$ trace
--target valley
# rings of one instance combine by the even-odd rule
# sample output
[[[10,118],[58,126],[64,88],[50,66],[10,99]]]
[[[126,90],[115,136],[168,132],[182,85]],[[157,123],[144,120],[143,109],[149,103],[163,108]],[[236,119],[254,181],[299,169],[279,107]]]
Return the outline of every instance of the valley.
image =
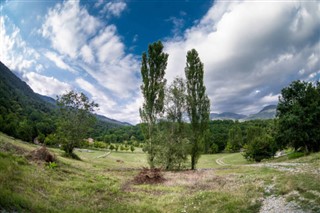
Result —
[[[12,212],[220,212],[269,212],[278,209],[290,210],[290,212],[318,212],[320,208],[320,187],[319,177],[320,157],[319,153],[292,159],[289,155],[256,164],[247,162],[240,153],[204,155],[199,159],[197,170],[173,171],[163,171],[165,182],[157,184],[135,184],[133,180],[141,168],[147,166],[147,156],[141,150],[137,150],[133,153],[120,151],[113,151],[104,157],[100,157],[111,150],[75,150],[81,161],[63,157],[63,151],[59,149],[49,148],[50,152],[55,154],[57,158],[56,166],[52,168],[46,162],[30,160],[26,157],[30,151],[39,148],[39,146],[24,142],[0,133],[0,210]]]

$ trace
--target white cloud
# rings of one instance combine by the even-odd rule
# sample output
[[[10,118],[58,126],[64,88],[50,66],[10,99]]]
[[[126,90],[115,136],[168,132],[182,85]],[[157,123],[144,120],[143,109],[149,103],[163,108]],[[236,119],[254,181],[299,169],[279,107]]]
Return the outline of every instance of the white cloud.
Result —
[[[91,83],[82,78],[77,78],[76,81],[77,85],[84,90],[88,92],[91,96],[93,101],[94,101],[99,104],[99,109],[98,113],[106,116],[109,117],[112,115],[112,118],[117,119],[121,121],[126,121],[130,123],[135,124],[139,122],[139,108],[142,104],[142,99],[141,95],[138,96],[131,100],[130,100],[128,104],[120,104],[116,102],[104,92],[103,91],[99,86]]]
[[[52,55],[47,53],[46,56],[54,61],[57,66],[65,70],[79,70],[79,75],[84,74],[82,78],[77,78],[76,81],[79,87],[91,94],[94,99],[101,105],[100,110],[106,116],[123,120],[130,116],[120,117],[123,115],[122,108],[135,98],[138,94],[140,81],[139,78],[139,63],[135,56],[125,52],[125,46],[117,32],[116,25],[106,24],[89,14],[86,8],[81,6],[79,1],[73,1],[71,2],[65,2],[57,5],[49,11],[45,18],[41,33],[46,38],[50,40],[52,48],[60,54]],[[119,4],[108,2],[104,7],[108,6],[113,15],[117,15],[125,8]],[[96,4],[96,7],[100,7],[103,3],[102,1]],[[93,87],[92,82],[97,82]],[[134,109],[138,112],[138,108]]]
[[[49,51],[44,54],[44,55],[53,62],[54,62],[56,66],[64,70],[67,70],[74,74],[78,72],[75,70],[63,61],[63,59],[55,53],[53,52],[49,52]]]
[[[79,0],[69,1],[62,4],[57,4],[52,10],[51,8],[45,18],[45,22],[42,27],[41,32],[42,36],[50,40],[53,48],[57,50],[60,53],[68,56],[74,59],[77,57],[79,52],[81,48],[86,42],[88,37],[93,36],[101,25],[100,21],[96,18],[90,15],[85,8],[81,8],[79,4]]]
[[[97,88],[99,86],[95,85],[94,85],[87,81],[82,78],[77,78],[75,81],[79,87],[86,91],[91,95],[92,99],[100,105],[104,114],[108,114],[108,112],[107,110],[112,108],[115,107],[116,103],[110,98],[106,96],[106,94]]]
[[[22,73],[32,69],[37,63],[36,61],[39,57],[39,55],[33,48],[29,47],[23,39],[20,34],[20,29],[11,22],[7,16],[0,16],[0,60],[7,66],[12,70]]]
[[[53,77],[48,77],[34,72],[30,72],[23,75],[23,78],[33,90],[37,93],[44,95],[50,96],[54,98],[58,95],[60,95],[65,92],[71,90],[72,88],[68,83],[62,82],[57,79]]]
[[[119,1],[117,2],[109,2],[105,4],[103,8],[103,9],[99,12],[107,15],[107,17],[116,16],[114,17],[119,17],[124,10],[126,9],[127,5],[125,2]]]
[[[204,63],[207,91],[212,104],[212,111],[231,111],[245,113],[253,113],[255,109],[269,103],[274,105],[277,101],[276,95],[280,92],[281,88],[288,85],[292,80],[314,77],[313,73],[319,70],[319,45],[320,11],[316,1],[300,2],[296,1],[284,2],[269,2],[261,1],[257,2],[247,1],[216,1],[199,23],[184,32],[184,38],[174,38],[165,42],[165,49],[169,54],[168,68],[166,76],[170,83],[175,75],[184,75],[185,57],[188,50],[195,48],[199,53],[201,59]],[[251,92],[256,90],[261,91],[253,97]]]

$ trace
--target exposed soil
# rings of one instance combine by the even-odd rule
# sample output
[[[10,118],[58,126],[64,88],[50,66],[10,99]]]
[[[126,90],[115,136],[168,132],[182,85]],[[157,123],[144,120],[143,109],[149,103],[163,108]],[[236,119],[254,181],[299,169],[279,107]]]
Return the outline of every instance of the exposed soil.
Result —
[[[133,182],[135,184],[157,184],[162,183],[166,180],[163,176],[162,170],[158,168],[150,169],[144,167],[138,174],[134,179]]]
[[[49,150],[45,147],[43,146],[30,152],[27,156],[30,159],[36,161],[54,162],[56,161],[56,156],[49,152]]]

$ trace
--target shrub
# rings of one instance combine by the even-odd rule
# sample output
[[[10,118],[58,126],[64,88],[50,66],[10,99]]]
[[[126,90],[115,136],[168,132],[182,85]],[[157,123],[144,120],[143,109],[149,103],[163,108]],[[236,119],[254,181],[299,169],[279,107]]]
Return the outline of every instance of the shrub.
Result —
[[[244,148],[245,149],[243,155],[247,160],[252,160],[258,162],[262,161],[261,160],[270,158],[274,156],[276,151],[274,140],[271,136],[267,134],[264,134],[260,136],[255,138],[250,142],[245,145]]]
[[[56,162],[49,162],[48,165],[49,170],[50,169],[54,169],[58,166]]]

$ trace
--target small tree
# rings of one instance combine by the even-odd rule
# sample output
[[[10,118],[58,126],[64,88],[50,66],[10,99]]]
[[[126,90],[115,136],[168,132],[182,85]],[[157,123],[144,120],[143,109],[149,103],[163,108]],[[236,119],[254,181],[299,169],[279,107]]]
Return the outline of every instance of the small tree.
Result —
[[[130,146],[130,151],[133,152],[134,152],[135,149],[133,145]]]
[[[144,127],[142,130],[144,134],[145,138],[147,144],[146,149],[148,153],[148,158],[151,169],[154,167],[155,149],[155,142],[154,137],[156,134],[156,128],[155,124],[159,116],[163,111],[164,103],[164,91],[166,80],[164,77],[167,64],[168,54],[163,53],[163,44],[159,41],[149,45],[148,50],[148,56],[145,52],[142,55],[141,73],[143,82],[141,88],[144,99],[143,107],[140,110],[140,115],[142,122],[147,124],[146,129]]]
[[[196,50],[193,49],[187,52],[187,61],[185,69],[185,74],[187,81],[187,110],[191,124],[192,135],[190,139],[191,143],[191,169],[195,169],[195,166],[200,156],[201,152],[201,144],[204,139],[204,134],[208,128],[209,121],[210,107],[210,102],[208,97],[206,94],[206,88],[204,85],[203,79],[204,75],[203,64],[200,59]]]
[[[80,145],[81,141],[86,137],[89,130],[95,123],[95,118],[92,114],[94,108],[98,107],[98,104],[89,101],[89,99],[82,93],[78,93],[71,91],[61,96],[58,96],[57,102],[60,109],[60,118],[58,124],[58,134],[60,139],[60,143],[62,143],[62,148],[68,156],[73,156],[73,149]]]
[[[189,143],[185,129],[185,124],[183,121],[183,116],[186,111],[186,88],[185,81],[181,78],[176,77],[171,85],[166,89],[165,106],[166,121],[160,123],[162,133],[159,139],[163,143],[159,150],[159,161],[162,167],[168,170],[181,169],[187,160],[188,153],[189,149]]]
[[[252,161],[260,162],[261,160],[270,158],[274,156],[276,151],[276,148],[274,140],[271,136],[265,133],[261,135],[254,138],[250,141],[244,146],[245,152],[244,150],[243,156],[248,160],[254,160]]]

